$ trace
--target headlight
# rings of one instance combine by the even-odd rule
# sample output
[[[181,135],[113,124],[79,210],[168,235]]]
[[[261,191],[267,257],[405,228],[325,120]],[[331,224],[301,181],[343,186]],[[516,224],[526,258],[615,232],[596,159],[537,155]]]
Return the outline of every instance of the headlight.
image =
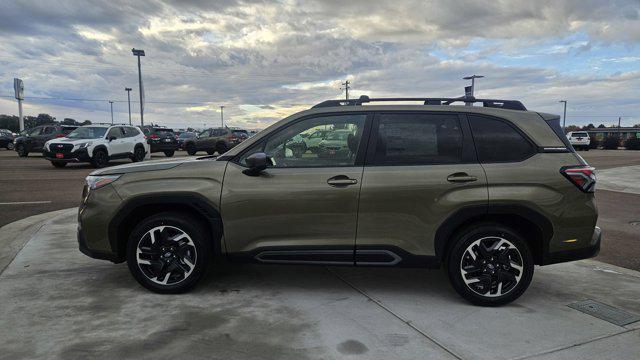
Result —
[[[49,141],[45,142],[44,147],[46,151],[50,151],[49,146],[49,142],[47,142]],[[15,139],[14,142],[15,144]]]
[[[113,175],[95,176],[91,176],[91,175],[86,177],[86,183],[90,190],[94,190],[105,186],[117,180],[121,175]]]
[[[77,148],[79,149],[83,149],[88,147],[88,146],[92,145],[92,142],[85,142],[83,143],[77,144]]]

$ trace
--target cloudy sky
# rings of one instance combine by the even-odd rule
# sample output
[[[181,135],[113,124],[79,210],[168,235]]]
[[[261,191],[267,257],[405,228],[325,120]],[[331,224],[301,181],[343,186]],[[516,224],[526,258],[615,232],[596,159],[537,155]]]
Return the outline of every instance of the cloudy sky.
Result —
[[[228,125],[261,128],[285,116],[326,99],[343,97],[339,83],[349,78],[352,96],[461,96],[466,82],[460,78],[474,73],[486,76],[477,83],[476,97],[521,99],[529,109],[561,114],[560,99],[568,99],[568,124],[617,123],[617,116],[623,116],[623,125],[640,124],[640,0],[510,1],[453,1],[449,0],[397,1],[352,0],[348,1],[238,1],[232,0],[78,1],[1,1],[0,5],[0,113],[17,114],[17,105],[13,96],[13,77],[21,77],[25,83],[25,115],[47,112],[58,118],[71,117],[79,120],[110,121],[108,98],[114,100],[116,122],[128,120],[125,87],[133,87],[132,100],[138,98],[136,59],[131,54],[132,46],[146,50],[142,68],[146,91],[145,120],[175,127],[217,125],[220,119],[219,106],[224,105]],[[139,121],[137,101],[132,106],[134,121]]]

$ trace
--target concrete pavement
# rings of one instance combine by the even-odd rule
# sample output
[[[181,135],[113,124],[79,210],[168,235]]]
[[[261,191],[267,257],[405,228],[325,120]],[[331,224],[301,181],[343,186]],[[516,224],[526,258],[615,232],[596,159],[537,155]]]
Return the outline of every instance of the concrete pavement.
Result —
[[[591,260],[538,268],[529,291],[514,303],[500,308],[481,308],[466,303],[450,288],[443,272],[414,269],[315,267],[220,264],[206,281],[189,294],[166,296],[150,293],[138,285],[131,277],[126,266],[91,259],[78,252],[75,236],[75,208],[36,221],[28,228],[37,228],[23,248],[0,276],[0,359],[33,358],[168,358],[175,357],[227,359],[417,359],[510,359],[529,358],[552,359],[636,359],[640,349],[640,322],[619,326],[567,307],[572,302],[591,299],[640,315],[640,273]]]
[[[640,194],[640,165],[633,166],[625,166],[596,171],[597,179],[597,187],[598,189],[622,192],[636,194]]]

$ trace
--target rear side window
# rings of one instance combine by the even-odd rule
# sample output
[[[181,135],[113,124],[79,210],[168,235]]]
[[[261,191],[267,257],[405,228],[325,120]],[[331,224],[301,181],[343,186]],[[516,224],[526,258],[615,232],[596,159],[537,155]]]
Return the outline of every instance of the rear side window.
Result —
[[[511,125],[504,121],[478,116],[471,115],[468,116],[479,160],[481,163],[502,162],[516,162],[521,161],[529,157],[535,153],[536,149],[534,145]]]
[[[441,115],[431,114],[420,114],[407,113],[403,114],[379,114],[378,128],[373,165],[416,165],[461,163],[462,158],[462,150],[463,138],[458,116],[446,114]]]

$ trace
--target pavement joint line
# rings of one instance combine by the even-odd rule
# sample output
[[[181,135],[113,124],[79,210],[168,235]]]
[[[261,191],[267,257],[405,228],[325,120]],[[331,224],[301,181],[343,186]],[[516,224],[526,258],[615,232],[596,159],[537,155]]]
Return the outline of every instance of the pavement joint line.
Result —
[[[640,329],[636,329],[632,328],[629,329],[625,328],[625,330],[616,333],[599,336],[594,338],[582,341],[566,346],[557,347],[552,349],[545,350],[534,354],[527,355],[520,357],[510,359],[512,360],[519,360],[528,359],[558,352],[576,347],[591,343],[632,332],[636,331],[640,331]]]
[[[431,336],[414,325],[411,321],[406,319],[402,316],[396,313],[384,304],[379,300],[375,298],[370,295],[365,291],[343,277],[328,267],[324,268],[344,283],[368,299],[384,310],[404,323],[418,333],[449,354],[455,358],[459,360],[465,359],[451,350],[442,343]]]
[[[0,269],[0,275],[2,275],[6,269],[10,266],[18,255],[22,250],[26,244],[36,237],[36,236],[46,224],[48,224],[50,220],[46,220],[41,222],[38,226],[37,230],[29,237],[15,253],[11,259],[4,267],[4,268]]]
[[[51,201],[28,201],[24,202],[0,202],[0,205],[22,205],[41,204],[47,204],[53,202]]]

